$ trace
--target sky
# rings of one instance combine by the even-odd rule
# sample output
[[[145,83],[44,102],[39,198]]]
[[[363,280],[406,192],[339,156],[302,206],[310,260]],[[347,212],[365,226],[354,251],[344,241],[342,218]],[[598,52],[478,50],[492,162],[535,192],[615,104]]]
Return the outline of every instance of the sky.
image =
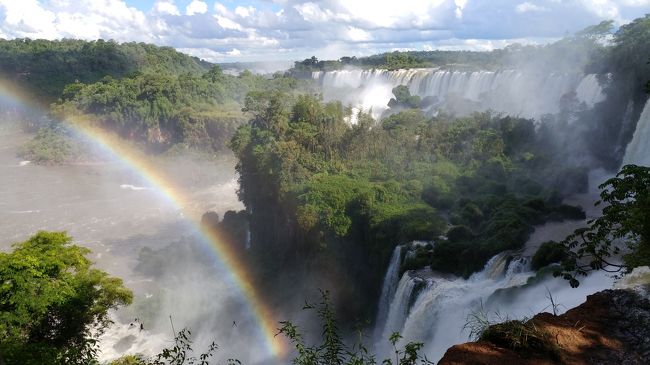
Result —
[[[337,59],[342,56],[362,56],[397,50],[492,50],[512,43],[535,44],[547,43],[604,20],[611,19],[619,26],[650,12],[650,0],[314,0],[310,1],[288,0],[0,0],[0,37],[8,39],[24,37],[49,39],[72,38],[91,40],[98,39],[113,39],[121,42],[136,41],[168,46],[212,62],[300,60],[314,55],[320,59]]]

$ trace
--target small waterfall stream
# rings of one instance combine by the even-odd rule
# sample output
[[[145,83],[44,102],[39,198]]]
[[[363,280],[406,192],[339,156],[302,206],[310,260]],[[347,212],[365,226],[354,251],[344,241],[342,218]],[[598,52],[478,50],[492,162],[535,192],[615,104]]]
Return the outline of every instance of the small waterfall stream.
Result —
[[[637,123],[633,138],[627,146],[623,161],[623,165],[629,164],[633,164],[646,166],[650,166],[650,100],[648,100],[645,105]]]
[[[377,328],[382,328],[386,320],[388,314],[390,303],[398,287],[400,263],[401,259],[401,246],[397,246],[394,250],[386,273],[384,279],[378,307],[378,311],[376,320]],[[381,335],[380,331],[379,335]]]

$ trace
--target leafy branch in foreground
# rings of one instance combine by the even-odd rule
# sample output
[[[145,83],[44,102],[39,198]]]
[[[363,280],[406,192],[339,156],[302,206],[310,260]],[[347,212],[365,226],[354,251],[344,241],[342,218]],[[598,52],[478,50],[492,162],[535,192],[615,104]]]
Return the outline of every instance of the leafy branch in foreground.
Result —
[[[307,345],[302,334],[296,325],[288,321],[283,321],[278,333],[287,337],[295,348],[296,356],[292,361],[295,365],[364,365],[377,364],[375,355],[371,354],[361,341],[349,348],[344,342],[340,333],[327,291],[321,291],[321,302],[316,305],[306,304],[302,309],[309,310],[316,310],[318,316],[321,321],[321,344]],[[389,340],[394,349],[395,361],[387,358],[380,363],[386,365],[413,365],[418,363],[425,364],[433,364],[425,358],[420,356],[419,351],[423,348],[423,343],[407,343],[402,350],[398,348],[397,343],[403,338],[397,333],[393,333]]]
[[[602,191],[600,195],[602,200],[595,205],[605,204],[601,217],[588,221],[588,227],[577,229],[562,242],[567,249],[568,257],[563,261],[562,268],[554,273],[555,276],[561,276],[569,281],[572,287],[576,287],[580,284],[576,276],[586,276],[588,272],[595,270],[602,270],[608,272],[628,272],[636,267],[650,264],[650,167],[631,165],[625,165],[617,175],[599,186]],[[621,253],[621,248],[624,244],[630,250],[624,255],[621,263],[615,261],[612,257]]]
[[[199,354],[198,356],[194,355],[193,342],[191,338],[191,331],[187,329],[181,329],[175,336],[173,345],[167,348],[162,349],[158,354],[151,358],[146,358],[139,355],[131,355],[112,361],[109,365],[209,365],[210,361],[218,347],[216,343],[212,342],[204,353]],[[237,365],[241,364],[239,360],[229,359],[226,365]]]

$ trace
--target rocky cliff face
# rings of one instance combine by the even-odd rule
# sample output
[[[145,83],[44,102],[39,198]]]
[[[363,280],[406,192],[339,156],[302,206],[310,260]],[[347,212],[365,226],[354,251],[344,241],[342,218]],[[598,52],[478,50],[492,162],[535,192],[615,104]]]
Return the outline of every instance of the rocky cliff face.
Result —
[[[451,347],[440,361],[439,365],[451,365],[470,364],[474,365],[521,364],[531,365],[548,364],[650,364],[650,301],[638,291],[626,290],[606,290],[589,296],[586,302],[562,315],[556,316],[549,313],[541,313],[532,318],[530,323],[538,330],[546,334],[546,338],[556,350],[553,354],[535,353],[518,351],[486,341],[467,343]]]

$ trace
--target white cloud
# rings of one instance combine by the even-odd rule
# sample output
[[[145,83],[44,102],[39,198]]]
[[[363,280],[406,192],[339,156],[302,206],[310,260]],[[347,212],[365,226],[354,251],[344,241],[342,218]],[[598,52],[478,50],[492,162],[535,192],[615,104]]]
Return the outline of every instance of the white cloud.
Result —
[[[236,14],[242,17],[247,17],[251,15],[251,14],[255,12],[255,8],[251,7],[252,6],[247,7],[237,6],[235,9],[235,14]]]
[[[462,13],[464,8],[467,4],[467,0],[455,0],[454,2],[456,7],[455,12],[456,17],[458,18],[462,18]]]
[[[14,1],[10,0],[0,0],[0,14],[4,10],[4,22],[0,22],[0,31],[11,37],[25,37],[50,39],[65,38],[95,39],[99,37],[120,39],[124,37],[130,36],[135,40],[146,40],[150,35],[146,22],[146,17],[141,11],[129,6],[122,0],[105,0],[101,1],[89,0],[81,0],[74,2],[61,0],[42,3],[35,0]]]
[[[204,1],[198,0],[193,0],[186,8],[186,15],[202,14],[206,13],[208,9],[208,5]]]
[[[517,5],[515,9],[517,13],[536,12],[538,12],[547,11],[548,9],[542,6],[539,6],[534,4],[530,2],[525,2]]]
[[[347,32],[348,38],[352,41],[356,42],[363,41],[367,41],[371,40],[371,36],[368,32],[356,27],[349,27]]]
[[[180,13],[177,7],[174,3],[173,1],[168,1],[164,0],[162,1],[157,1],[154,5],[154,6],[153,10],[158,13],[161,14],[176,15],[176,16],[180,15]]]
[[[215,15],[215,19],[216,19],[218,24],[225,29],[238,30],[242,30],[242,29],[241,25],[230,19],[223,16]]]
[[[600,17],[615,20],[619,25],[627,22],[632,19],[626,19],[621,15],[623,8],[628,8],[642,10],[641,13],[650,13],[650,0],[580,0],[580,3],[590,12]],[[643,11],[642,7],[648,7]]]
[[[448,12],[448,8],[443,8],[442,5],[450,3],[450,1],[444,0],[430,0],[426,1],[414,0],[387,1],[380,3],[375,0],[361,0],[349,1],[341,0],[339,1],[330,1],[333,8],[342,10],[343,14],[339,15],[339,18],[344,19],[357,20],[371,27],[377,27],[390,28],[408,26],[422,26],[436,19],[437,12]],[[456,1],[452,5],[457,6]],[[466,2],[462,0],[458,3]]]
[[[317,23],[324,22],[328,21],[332,19],[334,14],[329,10],[325,10],[321,9],[319,5],[311,2],[307,2],[307,3],[295,5],[294,7],[302,17],[305,21]]]
[[[4,21],[9,28],[17,29],[16,33],[20,36],[28,36],[50,38],[56,36],[56,29],[53,24],[56,20],[56,13],[42,8],[36,0],[13,1],[11,0],[0,0],[0,5],[5,9],[5,17]]]

